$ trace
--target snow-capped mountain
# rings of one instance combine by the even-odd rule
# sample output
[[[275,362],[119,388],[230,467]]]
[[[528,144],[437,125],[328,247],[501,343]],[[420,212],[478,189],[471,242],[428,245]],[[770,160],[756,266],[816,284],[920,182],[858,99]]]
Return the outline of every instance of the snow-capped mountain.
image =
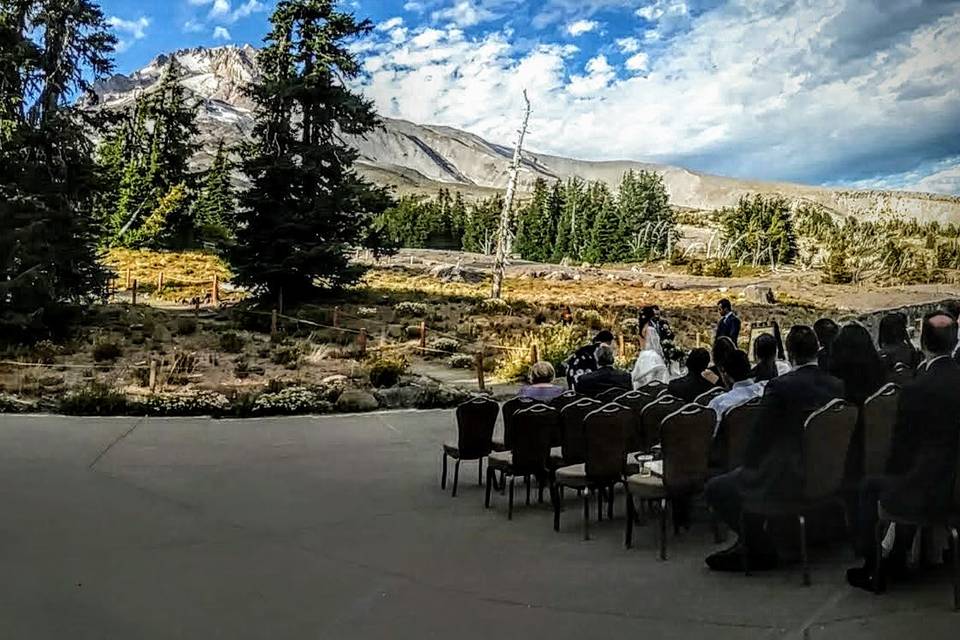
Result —
[[[527,191],[538,177],[553,180],[577,176],[587,180],[602,180],[615,187],[627,169],[648,169],[662,173],[674,205],[694,209],[710,210],[734,204],[740,196],[750,193],[778,193],[792,199],[818,202],[836,213],[869,218],[888,212],[923,221],[931,220],[960,223],[960,197],[893,191],[835,189],[786,183],[759,182],[708,175],[674,166],[627,161],[592,162],[533,153],[526,153],[519,186]],[[399,192],[432,192],[442,186],[478,195],[506,187],[512,149],[458,129],[441,126],[419,125],[404,121],[384,118],[384,127],[363,138],[350,140],[359,151],[358,169],[375,182],[395,186]],[[192,48],[157,57],[146,67],[130,75],[116,75],[94,87],[104,108],[117,109],[131,106],[139,93],[154,90],[171,58],[176,58],[184,69],[186,86],[200,102],[199,122],[205,149],[198,162],[205,163],[221,139],[234,144],[249,135],[253,126],[252,104],[243,91],[244,86],[258,77],[255,47]]]

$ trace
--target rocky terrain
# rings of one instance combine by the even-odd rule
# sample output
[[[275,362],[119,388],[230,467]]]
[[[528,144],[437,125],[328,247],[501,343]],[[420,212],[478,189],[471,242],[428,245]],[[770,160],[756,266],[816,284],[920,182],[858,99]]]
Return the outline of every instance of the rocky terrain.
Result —
[[[663,174],[673,205],[698,210],[711,210],[734,204],[741,195],[752,193],[780,194],[792,200],[817,202],[835,213],[869,219],[888,214],[925,221],[960,222],[960,197],[908,192],[847,190],[794,184],[751,181],[709,175],[674,166],[628,161],[593,162],[533,153],[525,154],[520,188],[528,190],[537,178],[564,179],[576,176],[588,180],[601,180],[615,186],[628,168],[654,170]],[[473,195],[483,195],[505,188],[511,153],[509,147],[487,141],[477,136],[451,127],[420,125],[400,120],[384,119],[384,127],[362,139],[351,140],[361,153],[358,168],[374,182],[395,186],[399,192],[433,192],[443,186]],[[234,144],[249,135],[253,124],[252,106],[242,87],[257,77],[256,50],[248,45],[243,47],[195,48],[159,56],[148,66],[128,76],[117,75],[97,85],[96,91],[103,106],[113,109],[130,107],[138,94],[156,86],[172,55],[181,63],[186,73],[185,85],[200,101],[199,120],[206,148],[197,162],[205,164],[220,138]]]

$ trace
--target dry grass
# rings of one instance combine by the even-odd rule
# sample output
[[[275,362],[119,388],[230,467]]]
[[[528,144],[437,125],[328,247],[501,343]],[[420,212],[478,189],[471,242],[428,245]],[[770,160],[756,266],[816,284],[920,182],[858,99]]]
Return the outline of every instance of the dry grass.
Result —
[[[111,249],[105,255],[104,262],[115,274],[120,288],[124,287],[128,269],[131,279],[138,280],[138,289],[155,299],[177,302],[198,297],[203,298],[210,291],[215,274],[223,282],[229,281],[232,275],[225,263],[216,255],[200,251],[176,252],[124,249]],[[221,299],[240,299],[240,294],[221,291]],[[158,278],[161,271],[164,276],[164,286],[161,292],[157,293]]]

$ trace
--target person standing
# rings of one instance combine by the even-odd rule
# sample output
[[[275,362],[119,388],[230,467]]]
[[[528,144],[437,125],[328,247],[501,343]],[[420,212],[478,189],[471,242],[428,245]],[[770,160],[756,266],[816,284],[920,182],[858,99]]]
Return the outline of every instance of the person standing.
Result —
[[[715,338],[727,337],[731,339],[736,346],[738,340],[741,328],[741,322],[739,318],[733,311],[731,302],[725,298],[718,301],[718,309],[720,316],[720,320],[717,326]]]
[[[591,344],[581,347],[564,362],[565,368],[565,375],[569,389],[576,389],[577,381],[584,375],[599,369],[596,358],[596,351],[600,345],[612,346],[614,339],[613,333],[608,330],[602,330],[595,336]]]

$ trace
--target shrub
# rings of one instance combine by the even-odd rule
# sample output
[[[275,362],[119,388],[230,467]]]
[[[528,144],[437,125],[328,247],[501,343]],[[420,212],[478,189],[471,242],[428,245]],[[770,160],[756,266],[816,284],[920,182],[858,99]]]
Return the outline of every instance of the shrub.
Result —
[[[92,356],[95,362],[111,362],[116,360],[123,355],[123,351],[119,344],[115,342],[103,340],[96,343],[93,348],[92,352]]]
[[[378,313],[378,309],[375,307],[359,307],[357,310],[357,316],[361,318],[371,318],[376,317]]]
[[[518,380],[525,379],[531,365],[529,347],[531,343],[537,343],[540,348],[540,359],[551,363],[559,370],[561,363],[587,340],[587,334],[582,327],[575,325],[555,325],[542,327],[537,331],[527,333],[518,340],[506,346],[517,346],[516,350],[507,351],[495,370],[497,375],[509,380]]]
[[[31,351],[33,361],[44,364],[53,364],[56,357],[62,353],[62,349],[50,340],[41,340],[32,346]]]
[[[176,334],[182,336],[191,335],[195,333],[197,329],[197,322],[194,318],[186,317],[181,317],[177,319],[176,326]]]
[[[296,346],[280,345],[273,350],[270,355],[271,362],[277,365],[284,366],[288,366],[297,363],[301,354],[300,349]]]
[[[36,406],[32,403],[27,401],[21,400],[17,397],[2,393],[0,393],[0,414],[5,413],[21,413],[34,410]]]
[[[429,306],[423,303],[413,302],[400,302],[393,308],[397,317],[422,317],[427,315],[431,312]]]
[[[575,321],[588,327],[593,330],[599,330],[605,327],[604,321],[599,311],[592,309],[577,309],[574,313],[574,317]]]
[[[719,258],[709,262],[704,269],[704,274],[711,277],[728,278],[733,276],[733,270],[728,260],[724,258]]]
[[[225,332],[219,336],[219,344],[220,350],[226,353],[242,353],[245,347],[246,341],[240,334],[233,332]]]
[[[460,342],[452,338],[440,337],[430,342],[430,348],[450,354],[454,354],[458,352],[460,347]]]
[[[830,284],[847,284],[853,281],[853,275],[847,264],[845,250],[841,248],[832,250],[825,261],[823,276],[823,282]]]
[[[719,215],[724,244],[728,247],[729,256],[736,259],[753,261],[754,266],[767,263],[772,259],[778,264],[790,262],[796,254],[796,238],[788,200],[780,196],[765,196],[761,194],[755,194],[751,197],[741,197],[736,207],[720,210]]]
[[[369,377],[371,385],[377,388],[391,387],[396,385],[399,381],[401,375],[406,371],[408,364],[405,358],[401,355],[395,356],[381,356],[376,360],[371,363]]]
[[[475,305],[473,313],[490,315],[507,314],[511,311],[511,307],[509,303],[502,299],[489,298],[481,301]]]
[[[205,390],[192,393],[170,394],[159,394],[151,396],[139,404],[146,414],[154,416],[195,416],[202,415],[221,416],[228,412],[231,407],[229,400],[222,394]]]
[[[287,388],[275,393],[265,393],[258,396],[253,402],[251,411],[253,415],[293,415],[309,413],[329,413],[332,409],[332,405],[317,392],[305,387],[296,386]]]
[[[686,271],[689,275],[700,276],[704,275],[704,265],[703,261],[698,259],[694,259],[689,261]]]
[[[61,400],[59,409],[61,413],[68,415],[91,416],[128,415],[134,408],[123,393],[104,383],[92,382],[88,385],[70,392]]]
[[[455,369],[470,369],[474,367],[475,360],[475,356],[468,354],[455,354],[448,359],[448,367]]]

